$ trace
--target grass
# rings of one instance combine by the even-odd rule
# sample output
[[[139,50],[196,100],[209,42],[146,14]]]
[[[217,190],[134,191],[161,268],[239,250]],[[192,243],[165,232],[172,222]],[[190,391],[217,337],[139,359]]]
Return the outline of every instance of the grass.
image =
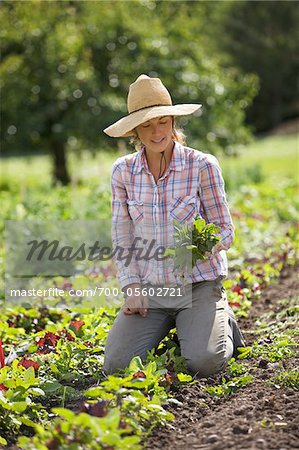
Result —
[[[49,155],[36,155],[32,156],[14,156],[1,159],[3,180],[2,185],[9,184],[11,179],[18,184],[33,187],[43,184],[50,185],[52,178],[52,162]],[[72,175],[73,184],[77,184],[80,179],[87,183],[89,179],[93,178],[98,179],[100,184],[109,178],[112,163],[119,155],[115,152],[100,151],[96,153],[94,157],[87,151],[82,151],[81,155],[73,154],[68,155],[68,162],[69,170]]]
[[[299,159],[298,160],[299,150],[299,144],[298,135],[293,134],[291,135],[271,136],[256,140],[251,144],[245,148],[240,156],[236,158],[229,158],[222,156],[219,159],[225,178],[229,185],[234,185],[236,188],[241,179],[243,182],[252,181],[261,181],[266,179],[271,183],[276,183],[284,179],[298,179]]]
[[[298,135],[272,136],[256,140],[244,149],[240,157],[226,157],[221,154],[218,158],[221,165],[228,189],[235,189],[242,184],[262,181],[266,179],[271,183],[276,183],[281,180],[290,178],[297,179],[299,166],[298,153],[299,148]],[[13,183],[28,187],[37,187],[42,184],[51,185],[52,162],[48,155],[36,155],[34,156],[15,156],[2,159],[2,173],[3,177],[2,186],[6,187]],[[82,151],[80,156],[76,154],[70,154],[68,158],[69,168],[75,186],[79,183],[88,184],[90,180],[97,180],[101,183],[107,183],[110,177],[111,165],[120,154],[115,151],[98,151],[93,157],[89,151]],[[188,143],[192,148],[192,142]]]

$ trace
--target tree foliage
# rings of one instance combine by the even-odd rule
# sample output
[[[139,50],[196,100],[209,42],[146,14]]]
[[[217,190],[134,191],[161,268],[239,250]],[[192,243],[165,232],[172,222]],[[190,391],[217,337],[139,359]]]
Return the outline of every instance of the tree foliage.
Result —
[[[221,67],[219,54],[212,52],[211,38],[207,28],[208,2],[166,2],[162,1],[118,2],[46,2],[37,0],[24,2],[2,2],[0,13],[2,21],[1,39],[2,61],[0,66],[1,82],[3,94],[1,143],[5,154],[14,151],[29,152],[33,150],[52,152],[55,178],[63,183],[69,182],[65,156],[67,148],[76,151],[85,148],[95,151],[100,148],[115,145],[115,141],[101,133],[105,127],[126,114],[126,97],[129,85],[142,73],[160,77],[171,92],[174,103],[203,103],[203,108],[198,116],[184,118],[180,121],[186,128],[189,145],[214,153],[221,152],[234,153],[238,144],[247,142],[250,138],[250,132],[244,124],[245,110],[251,102],[257,91],[257,76],[243,74],[235,67]]]
[[[260,82],[260,90],[247,112],[247,120],[254,125],[257,130],[264,131],[277,125],[284,119],[298,116],[299,110],[298,81],[299,61],[298,57],[299,51],[299,35],[298,31],[299,15],[299,7],[298,2],[286,1],[232,1],[224,4],[220,15],[212,22],[223,38],[217,40],[217,47],[221,54],[226,53],[228,66],[234,65],[240,67],[244,73],[254,73],[258,75]]]

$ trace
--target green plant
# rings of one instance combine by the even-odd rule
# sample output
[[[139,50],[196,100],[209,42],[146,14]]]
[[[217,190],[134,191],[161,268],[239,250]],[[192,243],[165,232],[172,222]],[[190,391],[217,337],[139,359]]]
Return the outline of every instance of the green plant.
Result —
[[[244,374],[244,375],[234,377],[228,381],[227,381],[225,377],[222,378],[222,384],[217,386],[209,386],[204,389],[206,392],[212,396],[217,396],[217,397],[229,395],[230,394],[247,385],[252,382],[254,378],[253,376],[248,374]]]
[[[282,386],[289,387],[295,390],[299,390],[299,373],[297,369],[289,369],[291,370],[283,371],[277,374],[274,380],[274,383],[279,385]]]
[[[255,341],[251,347],[240,348],[238,358],[241,359],[248,358],[252,359],[263,358],[271,362],[277,361],[294,356],[296,353],[295,349],[297,345],[293,338],[289,334],[291,333],[281,333],[273,337],[265,337],[259,340],[260,341]]]
[[[130,436],[133,429],[122,420],[120,411],[117,409],[108,410],[103,417],[95,417],[85,413],[76,414],[69,409],[59,408],[53,408],[53,412],[61,417],[55,419],[51,427],[46,429],[39,425],[35,425],[36,435],[31,439],[23,436],[18,439],[18,444],[22,449],[29,450],[66,449],[78,450],[83,447],[92,450],[97,450],[100,448],[112,448],[116,450],[138,450],[141,448],[139,444],[140,440],[140,436]]]
[[[45,396],[45,392],[39,387],[39,379],[36,375],[33,366],[26,369],[20,364],[18,360],[14,360],[11,366],[6,366],[0,369],[0,415],[1,431],[7,436],[13,434],[17,434],[27,427],[34,427],[35,422],[47,420],[48,416],[47,411],[40,402],[36,402],[35,398],[39,399]]]
[[[174,219],[174,248],[168,248],[165,253],[165,255],[170,255],[174,257],[175,263],[175,268],[179,269],[182,273],[190,272],[196,264],[197,260],[203,260],[207,259],[207,253],[211,252],[213,247],[222,239],[218,234],[220,230],[220,228],[213,224],[206,224],[206,222],[198,213],[194,219],[192,224],[182,224],[178,221]]]

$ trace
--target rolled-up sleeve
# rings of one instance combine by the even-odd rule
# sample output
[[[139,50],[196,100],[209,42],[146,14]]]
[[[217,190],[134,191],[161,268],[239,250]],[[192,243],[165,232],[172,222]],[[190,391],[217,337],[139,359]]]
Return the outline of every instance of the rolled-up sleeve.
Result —
[[[113,249],[119,248],[124,255],[127,254],[132,244],[133,228],[132,221],[127,209],[127,192],[122,177],[122,165],[116,161],[113,165],[111,177],[111,196],[112,220],[111,227]],[[117,268],[117,275],[120,286],[122,288],[132,283],[139,283],[140,279],[138,267],[135,259],[133,256],[127,266],[126,264],[126,260],[119,258],[120,252],[116,251],[113,259]]]
[[[218,226],[220,229],[219,235],[221,236],[221,241],[213,248],[213,253],[223,250],[228,250],[232,245],[234,238],[234,227],[226,198],[224,181],[218,161],[214,156],[208,155],[202,162],[202,166],[200,170],[199,179],[199,194],[201,201],[201,212],[203,217],[207,223],[212,223]]]

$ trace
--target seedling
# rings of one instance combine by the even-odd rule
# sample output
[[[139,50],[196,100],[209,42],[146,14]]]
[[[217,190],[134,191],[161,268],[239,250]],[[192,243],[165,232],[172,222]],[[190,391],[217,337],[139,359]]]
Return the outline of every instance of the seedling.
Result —
[[[221,238],[218,234],[221,228],[213,224],[206,224],[206,222],[198,213],[194,219],[192,224],[182,224],[176,220],[174,220],[174,247],[166,249],[165,256],[173,256],[175,263],[175,269],[177,269],[180,275],[184,276],[192,271],[198,260],[206,260],[216,244],[220,242]]]

